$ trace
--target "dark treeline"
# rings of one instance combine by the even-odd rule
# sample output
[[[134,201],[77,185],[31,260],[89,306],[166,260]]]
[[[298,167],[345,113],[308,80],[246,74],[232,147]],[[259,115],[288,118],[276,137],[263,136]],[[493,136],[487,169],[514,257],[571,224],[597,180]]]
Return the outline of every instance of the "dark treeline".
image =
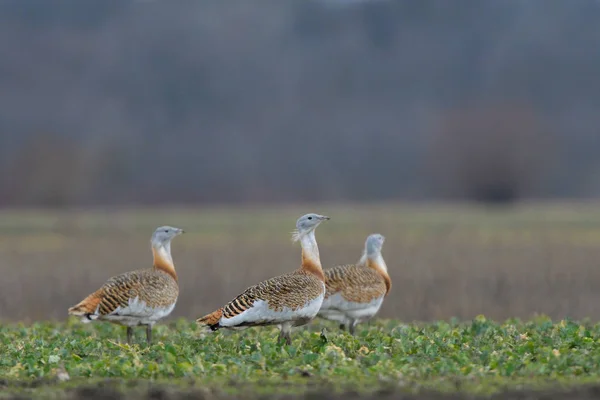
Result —
[[[79,1],[4,0],[0,8],[0,206],[213,202],[467,198],[485,201],[510,201],[525,198],[562,197],[591,197],[600,195],[600,2],[593,0],[416,0],[326,1],[296,0]]]

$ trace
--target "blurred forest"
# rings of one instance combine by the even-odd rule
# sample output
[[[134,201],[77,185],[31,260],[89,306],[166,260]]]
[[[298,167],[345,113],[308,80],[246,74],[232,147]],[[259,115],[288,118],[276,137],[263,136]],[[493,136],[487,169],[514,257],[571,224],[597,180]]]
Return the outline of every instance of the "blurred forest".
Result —
[[[3,0],[0,9],[0,206],[69,206],[118,204],[288,202],[321,200],[464,199],[499,203],[533,198],[600,197],[600,2],[595,0],[373,0],[369,1],[285,0],[80,1]]]

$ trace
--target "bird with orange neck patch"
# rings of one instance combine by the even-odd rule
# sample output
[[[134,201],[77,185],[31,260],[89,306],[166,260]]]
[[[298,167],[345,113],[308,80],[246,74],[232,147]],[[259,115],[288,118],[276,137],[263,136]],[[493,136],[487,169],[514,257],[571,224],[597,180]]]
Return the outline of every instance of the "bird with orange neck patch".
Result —
[[[112,322],[127,327],[127,343],[131,343],[133,334],[133,326],[146,326],[146,334],[148,346],[152,341],[152,327],[159,320],[169,315],[174,309],[179,293],[178,280],[171,253],[171,242],[173,238],[184,233],[182,229],[167,226],[163,226],[156,229],[151,238],[151,246],[154,264],[152,268],[136,270],[115,276],[109,279],[102,287],[68,310],[69,315],[79,316],[84,323],[96,320]]]
[[[331,219],[325,216],[316,214],[307,214],[297,219],[296,230],[293,234],[293,241],[300,241],[302,249],[302,260],[301,267],[292,272],[269,279],[249,288],[221,308],[197,320],[197,323],[214,331],[222,328],[229,329],[242,329],[254,326],[278,325],[280,329],[279,343],[291,344],[291,327],[300,326],[309,322],[317,315],[325,294],[325,279],[321,265],[318,247],[315,236],[315,230],[322,222]]]
[[[317,316],[326,319],[339,322],[341,330],[348,327],[350,333],[354,334],[356,325],[360,322],[371,318],[378,312],[384,300],[391,288],[391,280],[388,273],[386,264],[381,253],[382,248],[385,238],[380,234],[372,234],[366,239],[363,255],[357,264],[341,265],[325,270],[327,292]]]

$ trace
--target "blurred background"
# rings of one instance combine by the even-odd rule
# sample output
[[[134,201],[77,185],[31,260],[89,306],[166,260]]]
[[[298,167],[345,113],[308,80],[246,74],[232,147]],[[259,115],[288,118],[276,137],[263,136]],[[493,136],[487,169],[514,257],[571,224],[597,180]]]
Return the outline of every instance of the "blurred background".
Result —
[[[332,222],[320,229],[324,266],[357,260],[365,237],[375,229],[388,237],[384,252],[396,283],[381,316],[409,319],[468,317],[481,313],[500,318],[544,312],[556,316],[597,316],[595,286],[600,243],[600,216],[590,204],[600,195],[600,52],[599,0],[318,0],[88,1],[4,1],[0,3],[0,272],[0,319],[64,318],[66,308],[113,274],[149,264],[147,241],[156,225],[180,224],[190,233],[173,245],[178,271],[186,277],[176,315],[194,317],[228,300],[249,284],[298,266],[299,249],[287,239],[297,217],[309,211],[331,214]]]

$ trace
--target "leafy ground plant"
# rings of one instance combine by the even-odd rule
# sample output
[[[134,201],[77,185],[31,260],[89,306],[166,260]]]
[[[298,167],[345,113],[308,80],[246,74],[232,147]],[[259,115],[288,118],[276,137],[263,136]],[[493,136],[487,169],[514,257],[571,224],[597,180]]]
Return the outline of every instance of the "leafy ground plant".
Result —
[[[156,344],[146,348],[141,330],[136,337],[138,344],[124,345],[124,333],[120,327],[108,324],[83,325],[73,320],[66,323],[9,324],[0,326],[0,383],[4,387],[1,395],[52,395],[94,384],[119,392],[141,388],[145,390],[157,386],[192,390],[217,391],[221,396],[253,393],[257,395],[304,393],[308,390],[348,391],[366,393],[378,390],[400,390],[411,393],[433,390],[454,393],[490,394],[510,388],[539,388],[595,382],[600,376],[600,325],[566,320],[554,321],[542,316],[530,321],[509,320],[499,324],[480,316],[469,322],[445,321],[425,324],[383,320],[360,326],[355,337],[337,330],[335,326],[319,321],[294,333],[292,346],[278,346],[276,329],[250,329],[240,332],[201,333],[193,323],[181,320],[156,327]]]

